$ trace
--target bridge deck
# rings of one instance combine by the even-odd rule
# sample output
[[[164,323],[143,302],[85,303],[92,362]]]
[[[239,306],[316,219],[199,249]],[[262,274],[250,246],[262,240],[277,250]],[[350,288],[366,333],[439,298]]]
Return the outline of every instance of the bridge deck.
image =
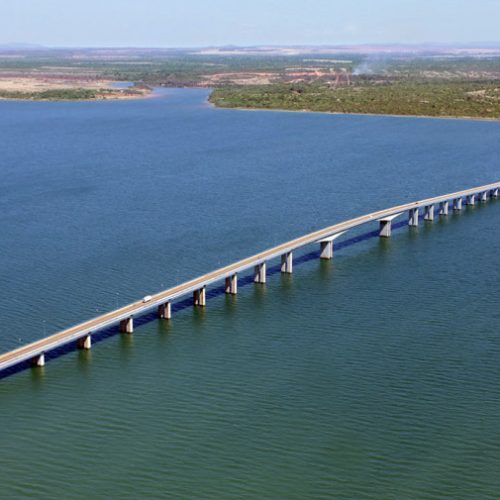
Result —
[[[136,315],[140,315],[153,308],[180,297],[232,275],[248,270],[259,264],[338,233],[343,232],[367,223],[392,216],[408,210],[436,204],[442,202],[500,188],[500,182],[486,185],[405,204],[367,214],[318,230],[263,251],[259,253],[193,279],[156,294],[146,303],[138,301],[99,316],[32,343],[0,355],[0,371],[79,339],[92,332],[98,331],[129,317]]]

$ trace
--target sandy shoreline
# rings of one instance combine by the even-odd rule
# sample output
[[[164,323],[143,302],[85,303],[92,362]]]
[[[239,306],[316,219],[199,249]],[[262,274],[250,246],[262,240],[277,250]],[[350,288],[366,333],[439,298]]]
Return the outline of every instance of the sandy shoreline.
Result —
[[[151,97],[153,93],[152,89],[142,88],[118,88],[114,85],[119,82],[109,80],[85,78],[71,78],[63,77],[59,78],[37,77],[7,77],[0,75],[0,94],[5,93],[0,96],[0,100],[31,101],[96,101],[119,100],[141,99]],[[64,98],[64,92],[78,92],[89,91],[95,93],[94,97],[72,97]],[[44,96],[43,93],[54,93],[55,95]],[[5,95],[6,94],[18,94],[16,95]]]

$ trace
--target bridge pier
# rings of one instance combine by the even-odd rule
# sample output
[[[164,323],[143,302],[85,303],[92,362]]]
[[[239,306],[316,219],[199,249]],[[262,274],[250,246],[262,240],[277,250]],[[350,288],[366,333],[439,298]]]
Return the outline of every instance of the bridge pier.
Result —
[[[387,238],[391,237],[392,231],[392,220],[401,215],[401,213],[400,213],[398,214],[397,214],[379,219],[379,237],[382,237]]]
[[[482,202],[487,202],[488,198],[488,191],[485,191],[481,192],[479,198],[481,203]]]
[[[225,278],[225,293],[228,294],[236,295],[237,293],[237,274],[233,275]]]
[[[380,220],[379,231],[379,237],[387,237],[385,238],[391,237],[392,231],[392,225],[391,221],[384,220]]]
[[[446,201],[440,202],[439,209],[439,215],[443,216],[447,216],[449,212],[449,202],[448,200]]]
[[[134,327],[133,322],[133,318],[132,316],[130,317],[120,321],[120,332],[122,333],[126,333],[130,334],[133,333]]]
[[[496,189],[491,190],[491,197],[497,198],[499,195],[499,188],[494,188]]]
[[[453,209],[454,211],[458,211],[462,210],[463,199],[461,198],[457,198],[453,200]]]
[[[424,208],[424,220],[427,221],[434,221],[434,205],[429,205]]]
[[[408,225],[412,227],[417,227],[419,222],[419,209],[417,208],[411,208],[408,213]]]
[[[333,241],[324,241],[320,242],[320,258],[328,260],[333,258]]]
[[[291,252],[287,252],[281,256],[281,273],[286,273],[291,274],[293,271],[293,253]]]
[[[193,304],[194,306],[205,307],[206,305],[206,288],[205,286],[193,292]]]
[[[78,338],[77,345],[78,349],[86,350],[90,350],[92,345],[91,334],[89,333],[83,337],[79,339]]]
[[[342,231],[326,238],[319,240],[320,246],[320,259],[329,260],[333,258],[334,240],[342,235],[347,231]]]
[[[158,314],[159,318],[168,320],[169,318],[170,320],[172,315],[171,310],[171,302],[167,302],[158,306]]]
[[[264,262],[260,264],[259,264],[254,267],[254,282],[256,283],[265,284],[266,282],[266,263]]]
[[[473,206],[475,205],[475,199],[476,195],[475,194],[471,194],[466,197],[466,205]]]
[[[45,366],[45,354],[43,353],[40,354],[32,358],[31,361],[32,366],[41,367]]]

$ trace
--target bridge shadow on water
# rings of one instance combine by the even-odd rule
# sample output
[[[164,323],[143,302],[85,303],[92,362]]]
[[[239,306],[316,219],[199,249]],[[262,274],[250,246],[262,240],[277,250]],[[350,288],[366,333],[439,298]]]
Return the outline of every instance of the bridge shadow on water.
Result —
[[[348,239],[335,242],[335,252],[356,244],[379,236],[379,230],[374,230],[369,232],[363,233]],[[45,357],[46,361],[53,360],[67,354],[78,350],[78,344],[76,340],[58,348],[45,353]],[[96,344],[116,335],[120,334],[119,325],[114,325],[102,330],[92,333],[92,343]],[[134,316],[134,329],[151,322],[158,320],[157,310],[153,310],[140,316]],[[32,367],[31,362],[26,361],[6,369],[0,372],[0,379],[11,376]],[[294,266],[301,265],[311,261],[319,259],[320,254],[319,250],[294,257],[293,262]],[[189,297],[172,303],[172,315],[189,308],[193,308],[193,302],[192,297]],[[225,295],[225,286],[215,286],[206,290],[206,297],[207,301]],[[254,284],[254,277],[252,275],[238,276],[238,288],[245,287]],[[268,267],[267,272],[268,277],[279,274],[281,268],[279,264]],[[392,231],[408,226],[407,220],[392,223]],[[423,220],[423,214],[420,218]]]

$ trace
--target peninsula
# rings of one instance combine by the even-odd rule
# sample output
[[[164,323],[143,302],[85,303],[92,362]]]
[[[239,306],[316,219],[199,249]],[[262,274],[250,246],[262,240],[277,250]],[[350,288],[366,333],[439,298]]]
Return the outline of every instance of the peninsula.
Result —
[[[22,76],[15,75],[0,78],[0,99],[33,100],[47,101],[76,100],[93,100],[126,99],[140,98],[149,95],[150,89],[141,85],[125,88],[115,88],[112,81],[82,77],[54,76],[48,75],[36,76],[38,75]]]

